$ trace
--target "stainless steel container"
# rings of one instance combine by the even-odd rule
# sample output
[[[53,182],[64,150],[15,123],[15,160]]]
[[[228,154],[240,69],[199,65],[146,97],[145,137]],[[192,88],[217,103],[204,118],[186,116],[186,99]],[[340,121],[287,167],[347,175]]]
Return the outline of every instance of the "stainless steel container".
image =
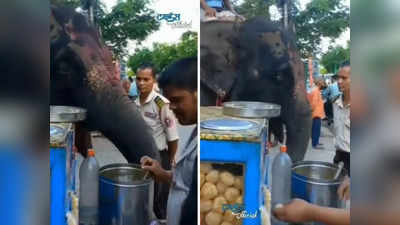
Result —
[[[57,106],[54,105],[50,106],[50,122],[53,123],[63,123],[68,122],[73,123],[83,121],[86,119],[86,109],[81,108],[77,107],[67,106]]]
[[[324,162],[308,161],[303,161],[294,164],[292,168],[292,197],[302,199],[314,204],[322,206],[340,208],[345,208],[345,201],[340,200],[337,194],[337,191],[347,172],[343,169],[338,179],[333,179],[338,168],[336,165]],[[318,225],[321,223],[308,223]]]
[[[135,224],[142,225],[150,224],[153,206],[153,183],[152,179],[144,179],[145,173],[138,165],[132,164],[111,164],[101,168],[99,172],[100,179],[99,180],[99,225],[131,225]]]
[[[223,114],[230,116],[236,117],[253,118],[266,118],[268,119],[279,116],[281,112],[281,106],[276,104],[262,102],[240,101],[234,101],[232,102],[225,102],[223,105]]]

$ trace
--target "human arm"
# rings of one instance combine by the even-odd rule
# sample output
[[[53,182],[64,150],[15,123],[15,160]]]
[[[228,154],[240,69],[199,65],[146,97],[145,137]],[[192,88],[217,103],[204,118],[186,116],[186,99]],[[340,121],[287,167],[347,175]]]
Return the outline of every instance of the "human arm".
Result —
[[[175,156],[177,151],[178,145],[178,140],[173,140],[175,141],[168,141],[168,150],[170,159],[170,163],[173,163],[175,160]]]
[[[217,14],[216,10],[208,6],[208,5],[205,0],[200,0],[200,4],[203,9],[205,12],[205,16],[210,17],[216,17],[216,12]]]
[[[235,12],[234,8],[233,8],[231,3],[230,0],[224,0],[224,4],[228,10],[233,11],[231,12]]]
[[[350,198],[350,179],[347,175],[344,180],[338,189],[337,193],[338,193],[339,198],[342,200],[349,200]]]
[[[171,183],[172,179],[172,172],[168,170],[165,170],[163,169],[158,161],[147,156],[143,156],[140,161],[142,169],[146,170],[144,171],[149,171],[154,177],[157,181],[160,181],[166,183]]]
[[[325,207],[323,207],[308,203],[306,201],[298,199],[293,199],[290,203],[285,205],[281,207],[276,208],[273,212],[276,218],[280,220],[292,223],[315,222],[319,222],[323,223],[327,225],[350,225],[350,211],[345,209],[340,209]]]

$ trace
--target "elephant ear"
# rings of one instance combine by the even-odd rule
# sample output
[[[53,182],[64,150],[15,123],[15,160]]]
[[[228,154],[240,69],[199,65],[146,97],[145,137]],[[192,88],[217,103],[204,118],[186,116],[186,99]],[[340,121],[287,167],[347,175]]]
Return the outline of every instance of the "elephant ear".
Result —
[[[238,35],[237,29],[235,23],[230,21],[212,21],[214,22],[202,23],[201,26],[201,37],[200,41],[201,51],[201,82],[215,93],[221,97],[223,97],[230,92],[237,77],[237,53],[236,49],[239,48]]]

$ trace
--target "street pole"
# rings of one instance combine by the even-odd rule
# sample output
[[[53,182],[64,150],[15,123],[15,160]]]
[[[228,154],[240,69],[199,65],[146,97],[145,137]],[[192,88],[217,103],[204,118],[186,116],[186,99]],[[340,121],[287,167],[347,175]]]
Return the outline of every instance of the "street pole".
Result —
[[[93,26],[94,24],[94,14],[93,5],[91,4],[89,8],[89,16],[90,22]]]
[[[283,9],[284,23],[284,28],[287,29],[288,25],[288,6],[287,1],[285,1]]]

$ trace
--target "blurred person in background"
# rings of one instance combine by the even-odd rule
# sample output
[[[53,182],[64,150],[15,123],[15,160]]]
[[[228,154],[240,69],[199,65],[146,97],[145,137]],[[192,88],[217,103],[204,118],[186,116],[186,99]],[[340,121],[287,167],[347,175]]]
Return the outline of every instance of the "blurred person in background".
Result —
[[[321,79],[317,79],[319,80],[316,80],[314,85],[311,89],[307,96],[311,107],[312,115],[312,147],[315,149],[324,149],[324,148],[321,143],[319,143],[320,136],[321,130],[322,119],[325,118],[324,105],[322,98],[321,91],[324,86],[324,81]]]
[[[129,95],[129,94],[131,83],[128,79],[124,79],[122,82],[122,85],[126,93]]]
[[[146,156],[141,159],[142,169],[150,171],[156,180],[170,184],[170,190],[168,199],[167,216],[167,225],[193,225],[197,224],[197,147],[197,127],[195,127],[189,139],[184,148],[180,149],[171,170],[164,169],[157,160],[151,158]],[[197,103],[197,57],[180,59],[166,69],[162,74],[159,80],[159,84],[165,95],[170,101],[170,107],[174,112],[181,125],[197,125],[198,112]]]
[[[138,93],[136,82],[136,78],[128,77],[130,78],[128,78],[131,84],[130,85],[129,94],[128,94],[130,99],[133,100],[137,99]]]
[[[145,121],[150,127],[152,129],[152,133],[161,157],[161,167],[169,171],[171,169],[171,165],[175,160],[175,156],[178,146],[178,138],[179,140],[176,117],[170,109],[170,104],[169,100],[154,90],[154,85],[156,81],[155,71],[153,66],[149,64],[143,64],[137,69],[136,81],[139,92],[139,97],[135,101]],[[162,219],[166,219],[167,201],[168,199],[169,185],[162,182],[156,182],[155,187],[154,208],[157,218]]]
[[[161,93],[161,91],[159,87],[157,79],[158,80],[160,76],[158,73],[155,77],[156,77],[155,82],[153,86],[153,90],[157,92],[157,93]]]
[[[217,13],[224,13],[224,17],[232,17],[233,21],[237,16],[240,20],[244,20],[244,17],[238,14],[234,9],[230,1],[231,0],[200,0],[200,17],[201,21],[206,21],[211,18],[217,18]]]
[[[339,89],[342,93],[341,97],[337,98],[333,105],[334,124],[335,146],[336,150],[336,154],[334,158],[334,163],[337,164],[342,161],[344,165],[350,176],[350,99],[351,101],[350,93],[350,89],[351,77],[350,79],[351,71],[350,62],[344,62],[341,66],[338,73],[338,83]]]
[[[327,86],[322,92],[323,97],[325,100],[324,109],[326,114],[326,118],[328,121],[328,125],[330,125],[333,121],[333,104],[341,95],[337,81],[338,76],[336,73],[333,77],[332,75],[332,83],[328,85]]]

